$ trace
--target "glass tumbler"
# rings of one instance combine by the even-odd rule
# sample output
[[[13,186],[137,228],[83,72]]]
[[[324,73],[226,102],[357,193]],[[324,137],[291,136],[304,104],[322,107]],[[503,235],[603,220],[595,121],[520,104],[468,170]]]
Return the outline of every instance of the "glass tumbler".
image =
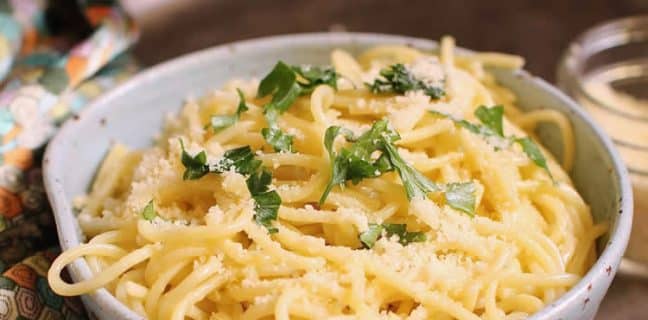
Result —
[[[558,85],[584,107],[612,138],[617,148],[628,167],[633,185],[635,207],[633,227],[623,266],[629,272],[637,272],[648,276],[648,15],[636,16],[614,20],[595,26],[585,32],[569,45],[559,65],[557,79]]]

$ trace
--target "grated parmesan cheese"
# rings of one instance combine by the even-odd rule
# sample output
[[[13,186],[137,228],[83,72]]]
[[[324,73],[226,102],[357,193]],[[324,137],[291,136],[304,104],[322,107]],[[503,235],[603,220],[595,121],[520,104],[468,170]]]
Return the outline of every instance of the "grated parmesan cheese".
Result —
[[[414,60],[410,65],[406,65],[406,69],[417,79],[425,83],[426,85],[434,87],[443,87],[444,85],[446,75],[442,66],[438,58],[434,56],[424,56]]]

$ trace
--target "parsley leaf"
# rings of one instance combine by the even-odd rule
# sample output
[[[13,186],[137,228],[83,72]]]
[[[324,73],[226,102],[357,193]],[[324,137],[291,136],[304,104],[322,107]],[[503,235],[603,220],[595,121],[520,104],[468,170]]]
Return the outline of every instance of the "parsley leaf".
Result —
[[[272,226],[272,221],[277,220],[279,206],[281,205],[281,198],[275,190],[269,191],[269,186],[272,180],[272,174],[267,169],[263,168],[260,172],[253,173],[247,178],[246,183],[251,195],[255,202],[254,208],[255,212],[254,218],[257,223],[265,227],[269,233],[274,233],[278,232],[277,228]]]
[[[207,164],[206,154],[204,150],[200,152],[194,156],[189,155],[186,151],[184,145],[183,140],[179,139],[182,151],[181,161],[185,168],[185,171],[183,175],[183,180],[191,180],[198,179],[205,175],[209,172],[209,167]]]
[[[272,100],[264,106],[264,114],[268,123],[269,128],[262,129],[262,134],[267,142],[272,146],[275,151],[283,151],[290,152],[292,149],[292,136],[283,133],[276,123],[278,116],[289,108],[301,93],[301,88],[297,80],[297,75],[293,68],[281,61],[279,61],[272,70],[260,83],[257,95],[258,99],[272,94]]]
[[[482,134],[483,132],[483,128],[478,125],[476,125],[466,120],[454,120],[453,118],[454,123],[468,130],[473,133],[478,134]]]
[[[445,186],[445,191],[444,196],[447,204],[451,207],[455,209],[463,212],[473,217],[475,213],[475,204],[476,200],[475,198],[476,188],[474,183],[470,182],[462,182],[460,183],[450,183]]]
[[[387,223],[381,224],[370,223],[368,229],[364,232],[360,233],[359,238],[363,245],[367,248],[372,248],[377,240],[381,237],[384,230],[387,237],[390,237],[394,235],[398,236],[399,240],[398,240],[401,245],[405,246],[413,242],[424,242],[427,238],[423,232],[410,232],[406,230],[406,224],[391,224]]]
[[[381,235],[383,229],[382,225],[373,223],[370,223],[367,230],[361,233],[360,232],[359,238],[363,245],[367,248],[372,248],[375,244],[375,243]]]
[[[272,146],[275,151],[292,152],[292,136],[282,131],[276,124],[278,116],[287,110],[295,101],[299,96],[312,92],[317,85],[328,85],[337,90],[337,74],[332,68],[306,67],[290,66],[280,60],[268,75],[261,80],[257,94],[258,99],[272,94],[272,100],[264,106],[264,114],[268,123],[269,128],[262,129],[262,134],[267,143]]]
[[[158,216],[156,210],[155,211],[153,200],[150,200],[146,206],[144,208],[141,213],[141,217],[146,220],[148,221],[152,221],[153,220]]]
[[[212,127],[215,132],[218,132],[226,128],[231,126],[237,122],[238,118],[239,117],[235,114],[231,115],[213,115],[210,120],[211,127]]]
[[[353,132],[348,129],[338,126],[332,126],[326,129],[324,143],[325,147],[329,154],[329,156],[332,160],[335,156],[335,152],[333,150],[333,144],[337,135],[341,134],[349,141],[354,141],[356,140],[354,136]]]
[[[496,136],[504,138],[503,129],[503,107],[500,105],[489,108],[484,106],[479,106],[474,113],[476,117],[480,120],[481,124],[475,124],[463,119],[457,119],[447,114],[434,110],[429,110],[430,113],[438,116],[452,120],[455,124],[468,130],[473,133],[481,135],[485,137],[492,136]]]
[[[261,80],[257,94],[257,98],[262,98],[268,95],[272,94],[272,98],[270,102],[264,106],[264,109],[272,109],[280,111],[279,113],[282,113],[287,110],[301,93],[301,89],[296,80],[297,76],[293,69],[282,61],[279,61],[268,75]]]
[[[239,103],[237,109],[235,113],[231,115],[216,115],[212,116],[210,122],[213,129],[217,132],[226,128],[232,125],[238,121],[240,117],[240,114],[248,110],[249,109],[245,102],[245,98],[243,92],[237,87],[237,92],[239,96]]]
[[[278,210],[281,204],[281,199],[276,191],[270,191],[259,194],[252,196],[255,202],[255,206],[254,208],[255,212],[254,219],[256,223],[263,226],[267,229],[268,233],[274,233],[279,232],[277,228],[272,226],[272,221],[276,220],[278,215]]]
[[[293,70],[305,81],[298,79],[298,82],[301,88],[301,95],[311,93],[317,86],[322,85],[328,85],[337,90],[337,81],[338,75],[333,68],[327,67],[323,68],[312,66],[300,66],[302,67],[293,66]]]
[[[545,158],[540,149],[533,140],[528,137],[524,137],[522,138],[515,138],[515,142],[519,144],[522,148],[524,153],[538,166],[544,169],[553,181],[553,177],[549,169]]]
[[[219,173],[219,174],[230,170],[233,168],[238,173],[245,175],[255,173],[261,165],[261,160],[255,159],[255,155],[249,145],[229,150],[223,154],[223,158],[218,162],[209,166],[211,172]]]
[[[269,191],[269,186],[272,180],[272,173],[265,168],[262,168],[259,172],[251,173],[246,182],[249,192],[253,195],[260,194]]]
[[[376,151],[381,151],[384,149],[383,144],[395,141],[399,138],[398,134],[394,131],[388,128],[388,123],[385,119],[375,122],[369,130],[356,139],[353,139],[353,135],[349,130],[334,126],[328,128],[325,134],[325,139],[324,143],[331,159],[332,167],[332,175],[320,200],[320,205],[324,203],[331,189],[336,185],[342,185],[345,181],[350,180],[355,184],[365,178],[371,178],[379,176],[385,172],[392,171],[393,168],[387,159],[382,156],[372,160],[372,154]],[[335,138],[338,134],[343,134],[349,140],[356,140],[348,149],[344,148],[337,155],[332,149],[332,145]]]
[[[332,173],[331,178],[322,195],[319,202],[320,206],[324,202],[334,185],[339,185],[345,182],[348,169],[345,157],[337,157],[335,152],[333,149],[333,144],[336,138],[339,134],[343,134],[348,140],[354,140],[353,134],[350,130],[337,126],[330,126],[325,133],[324,144],[329,156],[331,164],[331,171]]]
[[[375,79],[373,83],[367,85],[372,93],[383,93],[392,92],[402,94],[408,91],[417,90],[423,90],[425,94],[434,99],[439,99],[445,95],[445,91],[441,88],[428,85],[421,80],[415,78],[407,69],[404,65],[399,63],[390,66],[380,71],[381,78]]]
[[[503,127],[503,118],[504,110],[503,106],[499,105],[489,108],[482,105],[477,108],[474,113],[475,115],[480,121],[488,131],[493,132],[491,134],[497,135],[504,138]]]
[[[249,108],[246,103],[244,94],[240,88],[238,88],[236,89],[239,97],[239,103],[236,112],[237,115],[240,116],[240,114],[249,110]]]
[[[394,170],[389,161],[386,161],[384,154],[374,160],[372,157],[375,151],[384,151],[384,145],[389,144],[401,138],[397,133],[389,128],[389,124],[387,120],[380,120],[375,122],[369,130],[361,135],[350,148],[341,150],[341,156],[347,160],[348,171],[347,174],[347,180],[351,180],[355,184],[365,178],[371,178],[379,176],[386,172]]]
[[[326,131],[324,141],[325,148],[329,154],[331,165],[331,176],[320,199],[320,205],[324,203],[332,188],[337,185],[342,185],[349,180],[356,184],[363,179],[377,177],[386,172],[397,170],[409,200],[416,198],[425,198],[429,192],[444,192],[447,204],[453,208],[474,215],[475,203],[475,188],[474,183],[470,182],[450,184],[446,185],[438,184],[430,180],[410,165],[401,157],[393,143],[401,138],[397,132],[389,128],[388,122],[384,119],[375,122],[369,130],[356,139],[349,130],[336,126],[329,127]],[[349,148],[342,148],[337,154],[333,149],[333,143],[336,137],[340,134],[344,135],[347,141],[355,141]],[[380,153],[379,157],[374,156],[376,152]]]
[[[272,126],[269,128],[263,128],[261,132],[262,135],[268,144],[271,145],[276,152],[293,152],[292,144],[293,140],[293,136],[284,132],[276,126]]]
[[[184,150],[184,146],[181,139],[180,141],[183,150],[182,161],[186,169],[183,179],[198,179],[210,172],[220,174],[234,169],[237,173],[248,176],[246,180],[246,184],[251,195],[255,203],[254,208],[255,212],[254,219],[258,224],[266,227],[269,233],[274,233],[279,230],[272,226],[272,221],[277,220],[278,209],[281,204],[281,198],[275,190],[269,191],[269,186],[272,181],[272,175],[270,171],[262,166],[262,161],[256,158],[250,146],[245,146],[229,150],[223,154],[223,158],[216,163],[212,164],[207,164],[205,151],[201,151],[197,156],[193,157],[189,156]],[[152,202],[143,210],[154,210]],[[145,212],[143,215],[146,218]]]
[[[386,150],[389,155],[392,164],[398,173],[405,188],[408,199],[411,200],[415,198],[425,198],[429,192],[441,191],[442,189],[440,186],[430,180],[415,169],[407,164],[398,153],[395,147],[390,144],[386,144]]]
[[[432,114],[450,119],[460,126],[476,134],[479,134],[485,137],[496,136],[500,138],[504,138],[509,145],[513,142],[517,143],[521,146],[524,153],[538,166],[544,169],[553,181],[553,177],[549,169],[545,158],[540,149],[533,140],[528,137],[504,136],[503,129],[503,117],[504,111],[503,106],[499,105],[489,108],[484,106],[480,106],[476,109],[475,114],[482,124],[480,125],[474,124],[464,120],[459,120],[455,119],[449,115],[434,110],[428,111]]]
[[[397,63],[381,70],[380,75],[385,79],[383,80],[379,78],[374,80],[374,83],[370,85],[371,91],[376,93],[389,92],[404,93],[408,91],[417,89],[417,81],[407,70],[403,64]]]
[[[385,230],[388,237],[395,235],[399,236],[399,243],[404,246],[412,242],[422,242],[426,240],[426,235],[422,232],[410,232],[406,230],[406,224],[389,224],[385,223],[382,225]]]

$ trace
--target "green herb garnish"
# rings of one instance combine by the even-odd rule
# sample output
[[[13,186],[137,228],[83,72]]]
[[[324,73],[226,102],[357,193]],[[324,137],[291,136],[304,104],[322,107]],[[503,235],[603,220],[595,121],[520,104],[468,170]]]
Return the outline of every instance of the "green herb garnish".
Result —
[[[270,171],[263,167],[261,160],[256,159],[255,155],[250,146],[244,146],[226,151],[218,162],[211,164],[207,164],[205,151],[201,151],[197,156],[193,157],[186,155],[182,141],[180,139],[183,150],[183,158],[182,162],[185,167],[185,173],[182,177],[186,180],[198,179],[210,172],[220,174],[234,169],[238,174],[247,175],[246,184],[251,195],[255,203],[254,208],[255,212],[254,219],[258,224],[263,226],[271,233],[278,232],[276,228],[272,226],[272,221],[277,220],[278,209],[281,204],[281,198],[275,190],[269,191],[269,186],[272,181],[272,175]],[[194,169],[199,164],[199,169]],[[200,157],[199,161],[194,159]]]
[[[477,108],[474,113],[475,115],[480,121],[487,130],[489,134],[496,135],[504,138],[503,127],[503,120],[504,110],[503,106],[499,105],[489,108],[482,105]]]
[[[463,119],[456,119],[447,114],[432,110],[428,111],[431,113],[446,118],[451,119],[455,124],[464,128],[473,133],[487,137],[492,136],[504,137],[503,130],[503,106],[499,105],[489,108],[483,106],[479,106],[474,113],[476,117],[480,120],[481,124],[475,124]]]
[[[293,140],[293,136],[284,132],[276,126],[272,126],[269,128],[263,128],[261,132],[262,135],[268,144],[271,145],[276,152],[292,152],[293,150],[292,144]]]
[[[405,188],[408,199],[411,200],[415,198],[425,198],[429,192],[434,192],[443,190],[440,186],[430,180],[405,162],[398,153],[394,145],[388,144],[385,147],[392,164],[396,169]]]
[[[383,228],[381,224],[370,223],[367,230],[359,234],[359,238],[363,245],[367,248],[372,248],[381,235]]]
[[[155,211],[153,200],[150,200],[146,206],[144,208],[141,213],[141,217],[146,220],[148,221],[152,221],[153,220],[158,216],[156,210]]]
[[[338,75],[334,69],[327,67],[323,68],[314,66],[292,66],[293,70],[302,78],[297,80],[301,89],[300,95],[311,93],[318,85],[327,85],[337,90],[337,81]]]
[[[385,230],[388,237],[395,235],[399,236],[399,242],[404,246],[412,242],[422,242],[426,240],[426,235],[422,232],[410,232],[406,230],[406,224],[393,224],[383,223],[382,225]]]
[[[320,205],[324,202],[333,187],[333,186],[342,184],[346,181],[347,171],[348,169],[345,157],[337,157],[337,155],[333,149],[333,143],[338,135],[342,134],[349,140],[354,140],[353,134],[350,130],[337,126],[330,126],[325,133],[324,144],[329,156],[331,167],[332,176],[324,191],[319,201]]]
[[[515,142],[519,144],[522,148],[524,153],[538,166],[544,169],[553,181],[553,177],[549,169],[547,164],[546,159],[540,149],[533,140],[528,137],[524,137],[522,138],[515,138]]]
[[[474,183],[470,182],[462,182],[460,183],[450,183],[445,186],[445,199],[447,204],[453,208],[461,211],[473,217],[475,213],[475,201],[476,187]]]
[[[189,155],[186,151],[182,139],[179,139],[182,151],[181,161],[185,168],[185,171],[183,175],[183,180],[191,180],[198,179],[205,175],[209,172],[209,166],[207,165],[207,161],[206,154],[204,150],[200,152],[193,156]]]
[[[258,224],[263,226],[267,229],[269,233],[274,233],[278,232],[278,229],[272,226],[272,221],[277,220],[279,206],[281,205],[281,198],[275,190],[269,191],[269,186],[272,180],[272,174],[266,169],[264,168],[257,172],[250,174],[246,181],[247,186],[255,203],[254,209],[255,211],[254,219]]]
[[[455,119],[449,115],[436,111],[429,111],[433,114],[450,119],[457,125],[462,127],[474,133],[487,137],[494,136],[503,139],[509,145],[514,142],[519,144],[526,155],[530,159],[538,166],[544,169],[553,181],[553,177],[547,165],[546,159],[540,149],[534,141],[528,137],[522,137],[510,136],[506,137],[503,132],[503,119],[504,111],[503,106],[498,105],[490,108],[483,106],[479,106],[475,112],[475,116],[480,120],[481,124],[474,124],[464,120]]]
[[[456,125],[460,126],[468,130],[473,133],[478,134],[482,134],[486,136],[490,134],[486,132],[485,133],[484,127],[477,125],[467,121],[468,120],[456,120],[451,118],[454,121]],[[450,118],[450,117],[441,113],[433,112],[433,113],[442,115],[447,117]]]
[[[244,111],[250,110],[246,104],[244,95],[242,91],[237,88],[237,92],[240,100],[237,109],[235,113],[231,115],[216,115],[212,116],[210,122],[213,129],[217,132],[226,128],[232,125],[238,121],[240,117],[241,113],[246,112]]]
[[[367,85],[371,92],[376,93],[387,93],[391,92],[399,94],[414,90],[422,90],[427,95],[434,99],[438,99],[444,96],[445,92],[442,88],[426,84],[424,81],[417,79],[411,74],[403,64],[395,64],[379,71],[382,78],[375,79],[373,83]]]
[[[329,154],[331,165],[331,177],[320,199],[320,205],[324,203],[332,188],[337,185],[343,186],[346,181],[350,181],[355,184],[365,178],[373,178],[394,170],[399,174],[409,200],[416,198],[425,198],[429,192],[444,192],[446,203],[453,208],[474,215],[475,199],[474,194],[467,195],[467,193],[474,192],[475,188],[472,182],[444,185],[433,182],[408,164],[399,154],[394,144],[401,136],[389,127],[387,120],[380,120],[375,122],[369,130],[356,139],[350,131],[336,126],[329,127],[325,134],[324,144]],[[333,149],[333,142],[340,133],[348,140],[353,142],[349,148],[342,148],[337,154]]]
[[[391,224],[387,223],[379,224],[370,223],[367,231],[363,232],[359,235],[359,239],[366,248],[372,248],[377,240],[382,236],[382,232],[385,231],[386,236],[389,237],[397,235],[399,239],[398,241],[401,245],[405,246],[413,242],[422,242],[426,240],[426,235],[422,232],[408,232],[405,224]]]
[[[264,106],[265,112],[268,110],[278,110],[281,114],[290,107],[301,93],[301,88],[297,80],[297,74],[290,66],[281,61],[279,61],[268,75],[261,80],[257,94],[257,98],[262,98],[268,95],[272,95],[272,98],[270,102]]]
[[[396,149],[393,145],[389,144],[386,147],[391,163],[396,169],[404,186],[409,200],[425,198],[429,192],[442,192],[447,205],[454,209],[464,212],[470,216],[474,216],[475,204],[475,186],[473,182],[467,182],[443,184],[438,184],[430,180],[414,168],[407,164],[398,153]]]
[[[229,171],[233,168],[238,173],[244,175],[252,174],[258,170],[262,163],[259,159],[255,159],[255,155],[249,145],[229,150],[223,154],[223,158],[221,160],[214,164],[209,165],[210,172],[219,173],[219,174],[224,172]]]
[[[343,185],[345,181],[350,180],[355,184],[365,178],[371,178],[379,176],[385,172],[393,170],[392,166],[383,156],[373,159],[372,154],[376,151],[380,151],[384,150],[384,145],[387,141],[391,142],[399,138],[396,132],[388,128],[388,122],[385,120],[381,120],[374,123],[372,128],[356,139],[353,139],[353,135],[349,130],[334,126],[330,127],[326,130],[324,143],[331,160],[332,170],[332,175],[320,200],[320,204],[324,203],[331,189],[337,185]],[[333,142],[338,134],[343,134],[349,140],[356,140],[349,148],[342,148],[337,154],[333,149]]]
[[[257,94],[258,99],[269,95],[273,95],[271,101],[264,105],[264,114],[268,123],[269,128],[263,128],[262,134],[268,144],[272,146],[275,151],[292,152],[292,136],[281,131],[276,122],[278,117],[289,108],[300,95],[304,95],[313,91],[316,86],[321,85],[328,85],[337,90],[337,74],[332,68],[306,67],[290,66],[281,61],[279,61],[268,75],[261,80]]]

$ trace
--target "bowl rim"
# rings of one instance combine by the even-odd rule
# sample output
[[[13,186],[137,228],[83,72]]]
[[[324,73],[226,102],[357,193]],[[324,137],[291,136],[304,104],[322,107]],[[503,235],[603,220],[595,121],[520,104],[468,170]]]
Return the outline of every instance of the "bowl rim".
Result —
[[[529,319],[548,319],[589,291],[592,283],[597,283],[605,277],[614,276],[627,245],[631,228],[633,210],[632,189],[627,169],[609,137],[576,102],[552,85],[521,69],[518,73],[547,93],[561,101],[575,117],[583,121],[590,132],[599,141],[610,158],[613,172],[618,184],[621,201],[616,221],[611,227],[608,243],[593,265],[579,282],[558,298],[532,315]],[[402,44],[426,50],[432,50],[438,47],[437,41],[414,37],[388,34],[355,32],[318,32],[314,33],[304,33],[286,34],[242,40],[210,47],[182,55],[147,68],[126,81],[95,99],[79,113],[78,122],[88,118],[85,114],[100,113],[109,106],[106,102],[119,97],[122,93],[137,89],[138,84],[154,78],[160,73],[167,74],[183,69],[185,65],[208,59],[218,55],[231,56],[238,50],[263,50],[267,47],[289,46],[297,44],[336,42],[362,43],[376,41],[381,41],[391,44]],[[56,162],[51,159],[65,159],[60,150],[65,139],[74,133],[75,127],[72,121],[66,121],[48,145],[43,158],[43,177],[46,190],[54,215],[61,248],[65,250],[77,246],[83,242],[69,240],[69,234],[80,231],[72,221],[65,221],[60,212],[67,210],[73,216],[71,205],[65,200],[60,183],[61,177],[56,172]],[[126,316],[129,320],[142,318],[118,300],[103,287],[92,293],[81,297],[103,311],[110,311],[114,315]],[[89,275],[89,267],[84,259],[77,259],[68,266],[73,274],[78,273],[80,278],[86,279],[83,274]],[[461,53],[472,51],[458,47]]]

